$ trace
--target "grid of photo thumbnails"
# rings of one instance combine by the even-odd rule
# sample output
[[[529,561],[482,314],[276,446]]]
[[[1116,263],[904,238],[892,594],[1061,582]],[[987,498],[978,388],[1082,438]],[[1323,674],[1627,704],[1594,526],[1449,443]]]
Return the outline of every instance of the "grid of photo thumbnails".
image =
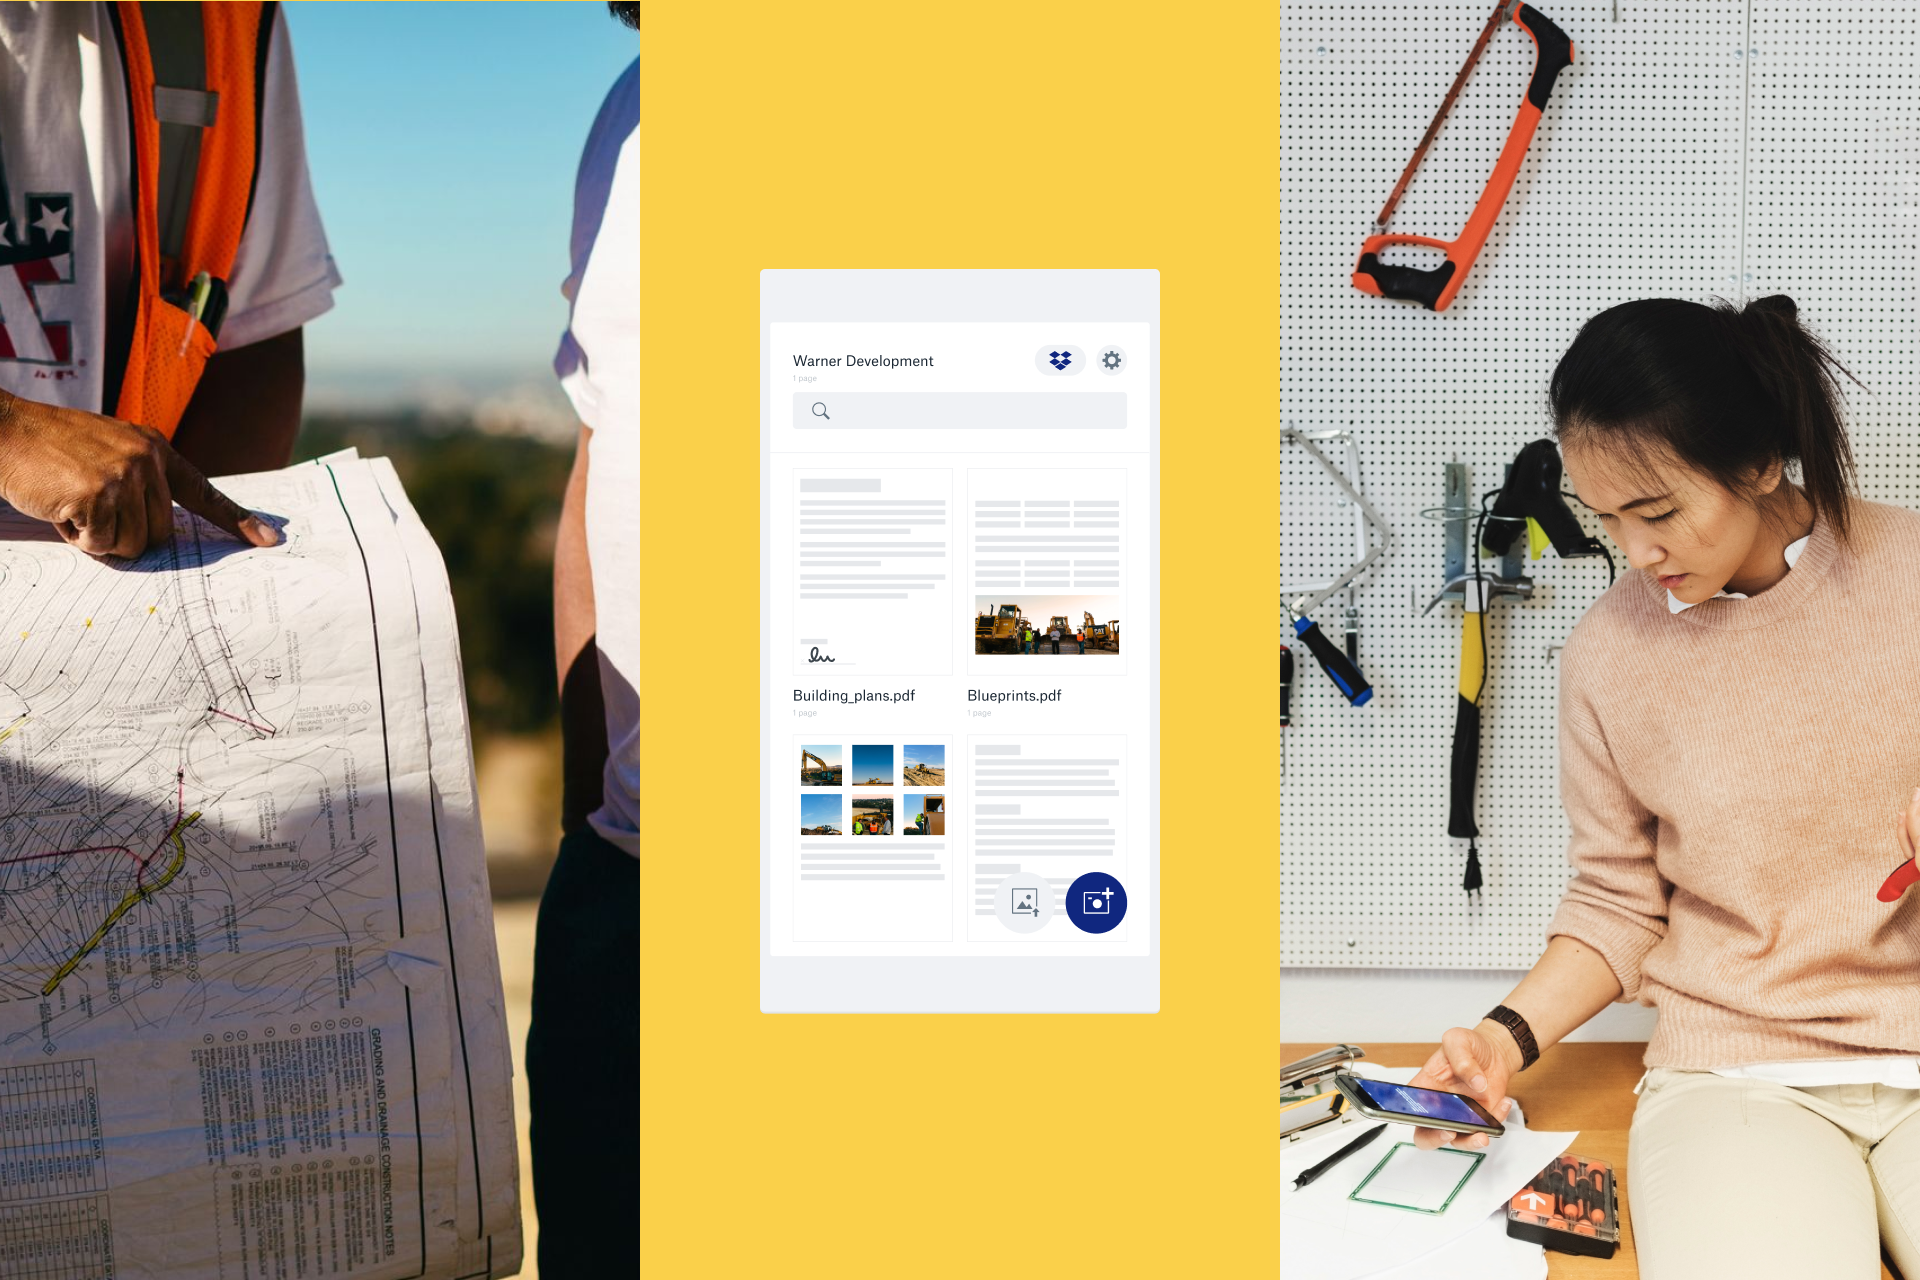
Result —
[[[946,752],[945,744],[854,743],[802,743],[800,766],[800,835],[807,837],[900,837],[945,836],[947,819]]]

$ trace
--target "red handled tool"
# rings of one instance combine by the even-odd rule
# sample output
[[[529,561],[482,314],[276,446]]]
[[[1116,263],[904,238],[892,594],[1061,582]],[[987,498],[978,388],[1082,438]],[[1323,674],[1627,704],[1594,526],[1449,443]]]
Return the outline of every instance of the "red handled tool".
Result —
[[[1518,4],[1514,20],[1536,43],[1536,64],[1518,113],[1489,180],[1458,238],[1451,242],[1418,235],[1377,232],[1365,239],[1351,277],[1354,287],[1377,296],[1417,302],[1431,310],[1445,311],[1464,281],[1485,242],[1517,176],[1559,72],[1574,61],[1574,44],[1562,30],[1528,4]],[[1493,12],[1376,221],[1376,227],[1383,229],[1484,49],[1506,13],[1507,0],[1503,0]],[[1447,259],[1434,269],[1383,264],[1377,255],[1386,247],[1405,244],[1422,245],[1442,251]]]
[[[1915,859],[1911,858],[1899,866],[1886,880],[1877,893],[1878,900],[1882,902],[1893,902],[1898,900],[1908,888],[1920,880],[1920,868]]]

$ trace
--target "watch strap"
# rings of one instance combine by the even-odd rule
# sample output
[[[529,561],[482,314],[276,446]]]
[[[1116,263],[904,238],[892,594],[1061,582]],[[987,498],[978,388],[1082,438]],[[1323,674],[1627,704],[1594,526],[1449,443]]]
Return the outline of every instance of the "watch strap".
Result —
[[[1485,1016],[1489,1019],[1496,1022],[1508,1029],[1522,1053],[1522,1072],[1531,1066],[1539,1059],[1539,1050],[1530,1026],[1522,1015],[1503,1004],[1497,1006]]]

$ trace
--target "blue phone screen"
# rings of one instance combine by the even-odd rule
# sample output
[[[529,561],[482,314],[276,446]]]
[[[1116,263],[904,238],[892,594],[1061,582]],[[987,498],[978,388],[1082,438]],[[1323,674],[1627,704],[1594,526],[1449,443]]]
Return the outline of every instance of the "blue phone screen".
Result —
[[[1361,1086],[1368,1096],[1380,1109],[1410,1116],[1438,1118],[1453,1122],[1486,1125],[1488,1120],[1475,1111],[1463,1097],[1452,1093],[1368,1080]]]

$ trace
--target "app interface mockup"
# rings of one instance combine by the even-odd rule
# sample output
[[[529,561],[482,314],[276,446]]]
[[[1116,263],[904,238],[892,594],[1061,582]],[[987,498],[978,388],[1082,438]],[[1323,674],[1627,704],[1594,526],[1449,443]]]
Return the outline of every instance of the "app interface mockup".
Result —
[[[769,1011],[1151,1011],[1158,1008],[1158,277],[1154,271],[1030,272],[767,271],[762,276],[761,658],[762,1006]]]

